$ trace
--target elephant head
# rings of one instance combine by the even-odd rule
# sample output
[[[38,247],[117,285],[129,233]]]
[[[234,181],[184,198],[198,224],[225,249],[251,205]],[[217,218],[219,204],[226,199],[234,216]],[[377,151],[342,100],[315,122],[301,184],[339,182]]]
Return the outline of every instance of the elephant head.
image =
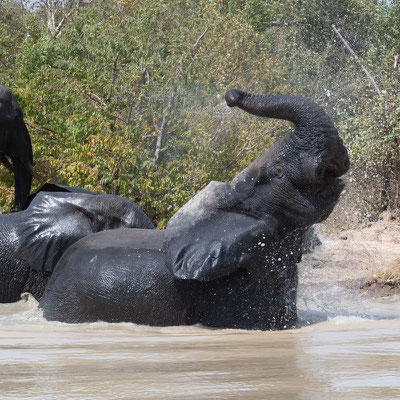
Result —
[[[23,214],[24,220],[17,228],[16,234],[19,244],[18,254],[20,258],[30,265],[31,269],[41,272],[51,272],[59,259],[69,246],[85,236],[100,231],[122,228],[131,228],[154,229],[153,224],[138,205],[127,199],[112,195],[83,193],[60,193],[38,192],[26,210],[15,214]],[[70,192],[73,188],[62,186],[62,189],[68,188]]]
[[[247,213],[257,216],[272,214],[296,226],[308,225],[325,219],[331,212],[344,186],[339,177],[348,171],[349,167],[348,153],[331,120],[322,108],[310,100],[299,96],[287,95],[253,95],[234,89],[226,93],[226,101],[229,107],[238,107],[257,116],[290,120],[295,126],[295,130],[273,145],[268,150],[234,178],[231,184],[241,207]]]
[[[8,169],[14,173],[15,185],[15,192],[14,211],[21,210],[31,189],[32,175],[41,182],[43,182],[42,178],[37,174],[33,167],[33,156],[30,136],[23,119],[23,113],[17,101],[9,89],[0,85],[0,162]]]
[[[254,115],[288,120],[294,123],[296,129],[274,144],[269,149],[235,177],[230,184],[212,182],[174,215],[167,226],[167,232],[169,237],[167,265],[177,278],[210,281],[224,276],[242,267],[259,276],[263,274],[267,263],[281,264],[283,244],[289,236],[289,250],[293,265],[301,258],[301,236],[308,227],[327,218],[337,202],[344,185],[340,178],[350,167],[347,151],[329,117],[322,108],[310,100],[294,95],[270,95],[256,96],[234,89],[227,92],[225,97],[228,106],[240,108]]]

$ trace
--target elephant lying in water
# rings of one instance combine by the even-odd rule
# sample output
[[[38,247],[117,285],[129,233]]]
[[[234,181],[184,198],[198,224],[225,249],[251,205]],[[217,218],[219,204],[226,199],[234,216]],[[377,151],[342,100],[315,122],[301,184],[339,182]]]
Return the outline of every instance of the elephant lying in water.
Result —
[[[165,231],[132,229],[95,233],[84,238],[70,247],[60,259],[48,283],[40,304],[47,319],[68,322],[78,322],[102,320],[112,322],[123,321],[160,326],[201,323],[206,326],[223,328],[258,329],[284,329],[296,326],[297,263],[301,257],[301,237],[309,226],[326,218],[334,207],[344,186],[339,177],[349,169],[348,153],[331,121],[323,109],[308,99],[290,95],[256,96],[237,90],[229,90],[226,95],[227,104],[232,107],[236,106],[255,115],[289,120],[295,124],[295,130],[275,144],[232,180],[231,184],[212,182],[173,216]]]
[[[71,245],[86,235],[108,229],[129,228],[142,228],[151,229],[155,227],[138,205],[128,200],[117,196],[96,194],[82,189],[52,184],[45,184],[41,189],[28,197],[28,206],[25,210],[9,214],[0,215],[0,303],[18,301],[22,292],[30,292],[39,300],[54,267],[61,255]]]

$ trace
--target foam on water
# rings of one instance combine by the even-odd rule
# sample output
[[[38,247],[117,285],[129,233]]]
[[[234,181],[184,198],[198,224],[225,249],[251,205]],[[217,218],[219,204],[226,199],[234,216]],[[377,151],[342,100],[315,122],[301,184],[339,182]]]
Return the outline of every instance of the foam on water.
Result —
[[[21,294],[21,300],[17,302],[12,303],[0,304],[0,326],[3,326],[19,324],[45,324],[49,323],[45,319],[41,310],[38,305],[38,303],[33,296],[28,293]]]
[[[300,286],[298,302],[299,328],[304,329],[311,326],[315,329],[328,329],[340,326],[343,329],[371,326],[371,321],[389,320],[396,324],[400,322],[400,296],[392,296],[388,298],[370,298],[364,296],[358,291],[354,291],[334,286],[328,287],[313,288]],[[19,302],[4,304],[0,304],[0,326],[27,325],[78,326],[69,324],[53,321],[48,321],[43,317],[43,313],[34,297],[28,293],[24,293]],[[100,321],[92,323],[77,324],[88,329],[122,329],[133,330],[137,333],[153,331],[176,332],[199,330],[204,334],[208,329],[199,325],[192,327],[176,327],[152,328],[148,326],[142,326],[131,323],[111,323]],[[219,330],[211,330],[215,332]]]

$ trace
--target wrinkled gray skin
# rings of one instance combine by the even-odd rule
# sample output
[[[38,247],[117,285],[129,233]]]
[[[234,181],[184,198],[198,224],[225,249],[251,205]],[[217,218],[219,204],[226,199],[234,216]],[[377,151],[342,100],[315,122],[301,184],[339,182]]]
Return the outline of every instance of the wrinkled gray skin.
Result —
[[[22,292],[30,292],[38,301],[41,297],[48,279],[55,265],[62,254],[71,245],[83,237],[93,233],[105,230],[123,228],[140,228],[153,229],[153,225],[138,205],[126,199],[116,196],[85,193],[58,193],[42,191],[36,194],[30,205],[26,210],[9,214],[0,215],[0,303],[18,301]],[[71,191],[76,188],[64,187]]]
[[[200,192],[173,216],[165,231],[129,229],[96,233],[88,236],[71,246],[58,263],[46,289],[40,304],[47,319],[69,322],[97,321],[125,321],[158,326],[200,323],[206,326],[223,328],[258,329],[284,329],[296,326],[297,263],[301,257],[301,239],[307,228],[327,217],[337,202],[344,185],[339,178],[349,169],[348,154],[330,119],[321,108],[309,100],[291,95],[271,96],[253,96],[237,90],[231,90],[226,93],[227,104],[232,107],[236,106],[250,113],[264,117],[287,119],[295,124],[295,130],[275,144],[249,166],[235,177],[231,183],[212,182]]]
[[[15,187],[15,195],[13,211],[17,211],[21,210],[31,189],[33,175],[42,183],[41,177],[35,171],[33,167],[33,160],[32,147],[29,133],[23,120],[23,113],[17,101],[9,89],[0,84],[0,162],[8,169],[14,173]]]

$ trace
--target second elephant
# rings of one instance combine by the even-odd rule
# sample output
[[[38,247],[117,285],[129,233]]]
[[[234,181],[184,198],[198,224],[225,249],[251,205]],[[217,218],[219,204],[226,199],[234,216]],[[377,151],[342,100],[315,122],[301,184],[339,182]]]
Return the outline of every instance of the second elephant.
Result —
[[[83,193],[76,193],[38,192],[26,210],[9,214],[0,215],[0,303],[18,301],[22,292],[30,292],[35,298],[39,300],[56,263],[62,254],[74,243],[85,236],[99,231],[122,228],[136,228],[151,229],[155,227],[138,205],[129,200],[114,195]],[[66,190],[66,187],[59,187],[51,184],[52,189]]]
[[[14,173],[15,187],[15,197],[13,211],[17,211],[21,210],[30,192],[33,176],[41,182],[43,182],[42,178],[37,174],[33,167],[33,154],[30,136],[23,119],[23,113],[17,101],[9,89],[0,84],[0,162],[8,169]]]

